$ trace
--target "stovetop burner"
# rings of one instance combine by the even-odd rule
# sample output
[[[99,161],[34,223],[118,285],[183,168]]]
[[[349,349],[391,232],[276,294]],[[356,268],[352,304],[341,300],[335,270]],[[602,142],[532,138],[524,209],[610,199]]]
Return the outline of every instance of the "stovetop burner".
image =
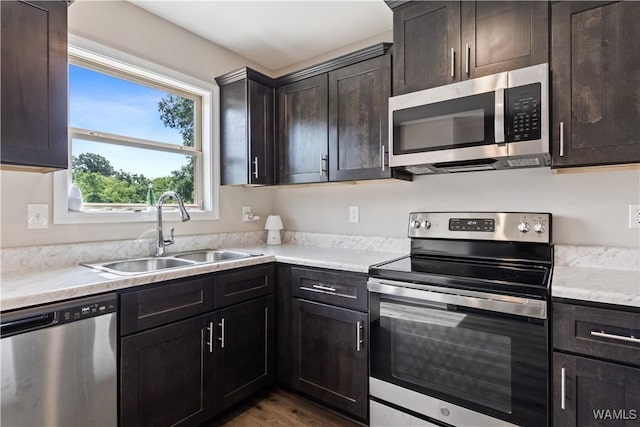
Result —
[[[428,284],[465,289],[488,290],[503,294],[536,296],[543,299],[548,296],[553,256],[553,249],[550,243],[551,215],[538,213],[411,213],[409,221],[409,236],[412,240],[410,255],[388,262],[372,266],[369,273],[373,277],[404,282]]]

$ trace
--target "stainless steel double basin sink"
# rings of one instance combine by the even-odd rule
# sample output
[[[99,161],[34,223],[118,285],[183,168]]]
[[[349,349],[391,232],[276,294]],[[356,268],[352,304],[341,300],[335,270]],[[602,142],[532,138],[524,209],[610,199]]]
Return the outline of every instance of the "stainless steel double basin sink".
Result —
[[[148,257],[125,260],[100,262],[88,264],[82,264],[88,267],[115,274],[122,275],[133,275],[175,268],[185,267],[202,264],[219,262],[242,259],[262,255],[260,254],[227,250],[215,250],[211,249],[186,252],[162,257]]]

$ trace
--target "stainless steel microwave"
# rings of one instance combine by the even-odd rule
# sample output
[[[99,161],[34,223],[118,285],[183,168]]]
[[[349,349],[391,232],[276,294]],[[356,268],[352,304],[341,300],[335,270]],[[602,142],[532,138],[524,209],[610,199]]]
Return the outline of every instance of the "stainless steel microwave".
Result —
[[[391,143],[389,166],[403,169],[412,174],[423,174],[548,166],[550,162],[549,148],[548,63],[528,67],[389,98],[389,139]]]

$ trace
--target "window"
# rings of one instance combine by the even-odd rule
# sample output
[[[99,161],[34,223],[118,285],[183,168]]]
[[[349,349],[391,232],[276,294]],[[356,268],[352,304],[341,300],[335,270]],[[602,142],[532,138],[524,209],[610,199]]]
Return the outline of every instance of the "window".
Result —
[[[78,38],[82,46],[70,45],[69,50],[69,136],[70,168],[66,171],[57,173],[54,188],[54,222],[59,223],[79,222],[148,221],[154,219],[153,210],[149,208],[164,191],[173,190],[180,194],[194,218],[217,218],[217,186],[214,181],[212,122],[211,108],[216,87],[211,85]],[[66,195],[73,183],[81,190],[84,204],[81,211],[69,211]],[[175,201],[170,199],[168,209]]]

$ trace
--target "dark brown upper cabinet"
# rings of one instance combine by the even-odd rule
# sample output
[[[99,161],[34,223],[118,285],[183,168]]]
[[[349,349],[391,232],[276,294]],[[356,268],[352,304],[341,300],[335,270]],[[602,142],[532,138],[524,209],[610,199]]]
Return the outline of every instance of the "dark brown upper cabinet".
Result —
[[[329,177],[331,181],[358,180],[390,177],[391,173],[386,161],[388,150],[388,99],[391,94],[391,55],[386,55],[346,67],[329,73]]]
[[[640,162],[640,55],[640,2],[562,2],[553,4],[551,14],[552,34],[551,38],[552,102],[552,167],[590,166]]]
[[[443,85],[460,80],[460,69],[459,65],[460,49],[460,2],[440,2],[434,1],[424,2],[418,1],[405,5],[400,9],[394,10],[393,23],[394,42],[393,55],[393,94],[397,95]]]
[[[388,166],[388,98],[391,93],[391,58],[388,54],[391,44],[381,43],[292,74],[277,79],[278,84],[279,184],[286,184],[388,178],[412,179],[408,176],[391,170]]]
[[[508,1],[448,2],[429,1],[425,2],[387,2],[394,10],[394,67],[393,95],[397,95],[447,84],[453,82],[520,68],[548,61],[548,3],[538,1]]]
[[[1,127],[0,132],[2,169],[31,170],[45,172],[68,168],[67,108],[67,3],[62,1],[0,1],[1,27],[1,60],[2,64],[1,83]]]
[[[279,184],[291,184],[321,182],[328,181],[328,80],[326,73],[287,84],[278,88],[279,152]]]
[[[462,79],[479,77],[547,62],[549,57],[549,7],[547,1],[461,1],[461,75]]]
[[[274,150],[274,88],[271,79],[249,68],[244,68],[215,78],[220,87],[221,185],[268,185],[274,183],[274,171],[275,167]]]

